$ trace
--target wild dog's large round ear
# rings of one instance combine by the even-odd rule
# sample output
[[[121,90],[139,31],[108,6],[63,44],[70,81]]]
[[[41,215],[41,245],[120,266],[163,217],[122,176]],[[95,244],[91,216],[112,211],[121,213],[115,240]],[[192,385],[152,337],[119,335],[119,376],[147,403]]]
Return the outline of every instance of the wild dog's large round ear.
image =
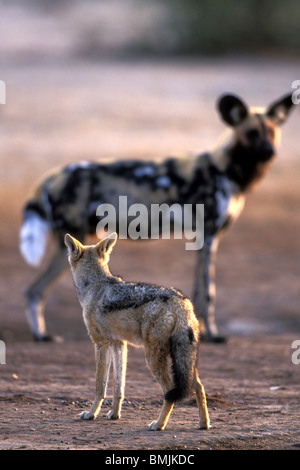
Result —
[[[231,126],[236,126],[242,122],[248,115],[248,109],[246,104],[241,101],[239,97],[229,94],[227,94],[220,97],[217,104],[217,107],[224,121]]]
[[[109,236],[102,240],[96,245],[96,249],[100,257],[101,256],[109,256],[113,248],[117,241],[117,233],[113,232],[113,233],[109,235]]]
[[[292,100],[293,93],[288,93],[290,94],[286,95],[280,99],[270,105],[267,110],[266,115],[274,121],[279,125],[283,124],[285,121],[294,104]]]
[[[70,255],[74,260],[78,259],[81,255],[83,247],[81,243],[69,234],[66,234],[64,240],[66,245],[68,249],[68,255]]]

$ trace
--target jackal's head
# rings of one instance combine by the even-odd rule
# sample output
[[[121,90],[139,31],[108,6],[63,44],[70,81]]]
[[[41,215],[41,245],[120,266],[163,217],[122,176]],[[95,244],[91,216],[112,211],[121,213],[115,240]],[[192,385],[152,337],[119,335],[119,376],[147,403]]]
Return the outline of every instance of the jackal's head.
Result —
[[[274,158],[280,139],[280,127],[285,121],[289,113],[293,106],[292,95],[289,94],[275,102],[265,109],[249,108],[239,97],[232,95],[225,95],[220,98],[218,102],[218,109],[223,120],[231,127],[232,131],[230,139],[225,148],[223,158],[223,165],[228,172],[228,176],[245,189],[262,176],[270,161]]]
[[[110,274],[109,267],[108,269],[109,258],[113,248],[117,240],[117,233],[113,233],[94,245],[84,245],[69,234],[65,234],[65,241],[68,251],[68,257],[76,288],[83,287],[87,287],[92,280],[96,280]]]

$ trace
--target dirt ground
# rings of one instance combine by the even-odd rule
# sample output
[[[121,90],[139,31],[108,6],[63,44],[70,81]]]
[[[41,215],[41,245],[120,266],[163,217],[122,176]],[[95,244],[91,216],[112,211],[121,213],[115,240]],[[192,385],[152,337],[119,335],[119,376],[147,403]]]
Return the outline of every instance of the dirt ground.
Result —
[[[63,60],[47,51],[49,56],[33,60],[8,53],[2,77],[7,85],[7,105],[1,105],[0,151],[1,155],[0,182],[0,275],[0,339],[6,343],[6,364],[0,364],[0,449],[112,449],[116,450],[165,449],[245,449],[300,449],[300,366],[292,363],[292,341],[300,340],[299,295],[300,240],[299,136],[299,108],[284,127],[280,154],[266,179],[249,198],[242,216],[224,239],[220,247],[217,270],[217,318],[220,329],[228,338],[227,344],[201,344],[199,373],[207,392],[212,429],[199,431],[197,409],[192,397],[175,407],[165,432],[148,432],[147,425],[158,415],[162,400],[161,391],[146,368],[142,349],[129,348],[126,394],[121,420],[108,422],[106,416],[111,398],[111,385],[100,416],[93,422],[80,420],[79,413],[92,402],[94,390],[94,364],[93,349],[85,329],[69,272],[51,289],[46,306],[46,316],[49,332],[62,337],[64,342],[39,344],[32,341],[26,321],[22,291],[36,273],[21,258],[18,248],[21,208],[32,183],[51,167],[83,159],[158,158],[177,153],[206,150],[212,146],[224,128],[215,111],[215,102],[219,94],[225,91],[237,92],[253,105],[266,105],[289,90],[293,80],[299,79],[299,64],[288,60],[236,59],[186,61],[105,60],[90,62],[78,57]],[[184,240],[140,242],[120,241],[111,258],[112,271],[129,280],[142,280],[180,288],[187,295],[192,294],[194,253],[184,250]]]

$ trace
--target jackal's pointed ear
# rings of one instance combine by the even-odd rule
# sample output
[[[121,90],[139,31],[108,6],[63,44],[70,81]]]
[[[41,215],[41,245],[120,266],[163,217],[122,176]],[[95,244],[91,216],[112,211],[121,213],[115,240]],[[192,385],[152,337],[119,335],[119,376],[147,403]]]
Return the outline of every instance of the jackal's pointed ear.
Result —
[[[217,104],[218,109],[224,121],[231,126],[236,126],[246,119],[248,115],[248,108],[246,104],[242,102],[239,98],[233,95],[227,94],[220,97]]]
[[[83,250],[83,246],[80,242],[70,235],[66,233],[65,238],[65,243],[68,249],[68,256],[69,254],[72,258],[74,260],[78,259],[81,255]]]
[[[117,234],[114,232],[104,239],[99,242],[96,246],[97,251],[100,257],[109,256],[111,253],[113,248],[117,241]]]
[[[270,105],[267,110],[266,115],[274,121],[279,125],[283,124],[285,121],[294,104],[292,100],[292,95],[294,94],[289,93],[291,94],[286,95],[280,99]]]

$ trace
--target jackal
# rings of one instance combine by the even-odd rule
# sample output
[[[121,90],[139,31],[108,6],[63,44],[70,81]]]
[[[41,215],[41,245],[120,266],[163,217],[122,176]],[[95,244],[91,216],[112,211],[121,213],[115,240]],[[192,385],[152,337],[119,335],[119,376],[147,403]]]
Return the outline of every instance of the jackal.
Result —
[[[54,238],[56,249],[47,267],[26,290],[27,308],[31,330],[36,340],[49,340],[44,317],[44,292],[67,266],[64,241],[64,235],[68,232],[83,242],[87,234],[96,233],[96,227],[99,220],[96,216],[96,207],[107,202],[115,206],[120,195],[127,196],[128,204],[141,203],[149,208],[154,204],[204,204],[204,247],[196,252],[197,257],[193,299],[196,315],[205,325],[207,340],[220,341],[224,338],[219,335],[215,319],[215,259],[220,236],[241,213],[247,192],[263,177],[275,156],[280,136],[280,126],[286,119],[293,104],[290,95],[283,97],[265,109],[251,109],[239,98],[233,95],[223,95],[218,102],[218,112],[230,129],[225,138],[211,152],[167,159],[161,162],[145,161],[121,161],[107,164],[88,162],[76,163],[50,173],[40,181],[27,201],[24,210],[24,223],[21,230],[21,251],[28,262],[33,265],[39,264],[46,249],[47,236],[50,231]]]
[[[199,324],[194,312],[192,303],[179,291],[173,288],[165,288],[143,283],[127,282],[111,273],[108,264],[110,254],[117,239],[117,234],[113,233],[95,245],[85,246],[67,233],[64,239],[68,249],[68,257],[78,298],[83,310],[84,321],[95,348],[96,368],[96,396],[90,411],[81,413],[82,419],[95,419],[100,410],[106,391],[110,365],[110,356],[112,355],[114,371],[114,385],[112,409],[108,414],[109,419],[119,419],[124,394],[127,353],[127,343],[144,346],[146,361],[153,376],[160,384],[164,394],[164,403],[158,419],[150,424],[149,430],[161,430],[165,428],[175,401],[184,398],[190,390],[195,390],[200,418],[200,428],[209,428],[209,421],[204,388],[199,379],[196,365],[198,354]],[[168,356],[172,359],[173,381],[168,369]]]

